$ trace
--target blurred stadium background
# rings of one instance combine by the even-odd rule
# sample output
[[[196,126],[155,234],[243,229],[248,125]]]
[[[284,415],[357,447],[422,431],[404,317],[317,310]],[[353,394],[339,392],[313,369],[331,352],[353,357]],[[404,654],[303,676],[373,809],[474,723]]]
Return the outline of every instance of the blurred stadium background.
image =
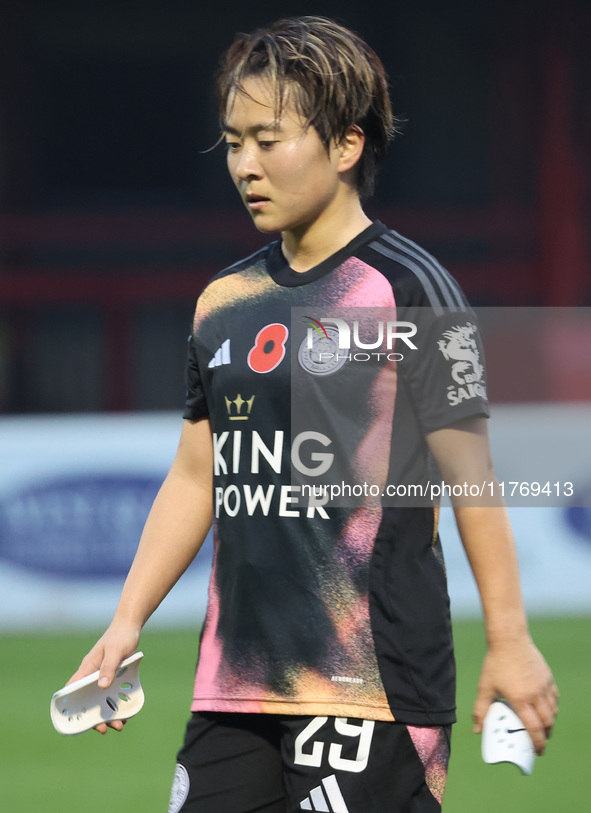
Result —
[[[187,716],[210,551],[206,550],[150,622],[143,641],[146,707],[120,736],[61,739],[50,726],[48,703],[109,620],[147,510],[175,451],[183,394],[184,346],[197,293],[213,273],[263,244],[226,178],[223,150],[207,152],[218,136],[212,77],[219,54],[238,30],[249,30],[280,16],[311,13],[337,17],[363,34],[383,58],[390,76],[395,112],[407,121],[382,172],[369,213],[434,251],[485,314],[495,313],[487,338],[495,455],[501,480],[576,481],[576,494],[541,508],[514,502],[512,510],[533,634],[553,667],[562,692],[562,710],[552,743],[530,779],[511,766],[484,766],[469,726],[483,644],[477,599],[449,514],[442,522],[458,645],[460,714],[445,809],[452,813],[587,811],[591,616],[591,220],[591,1],[541,0],[374,2],[227,3],[220,9],[187,0],[50,0],[0,0],[0,689],[0,808],[7,811],[164,811],[176,752]]]

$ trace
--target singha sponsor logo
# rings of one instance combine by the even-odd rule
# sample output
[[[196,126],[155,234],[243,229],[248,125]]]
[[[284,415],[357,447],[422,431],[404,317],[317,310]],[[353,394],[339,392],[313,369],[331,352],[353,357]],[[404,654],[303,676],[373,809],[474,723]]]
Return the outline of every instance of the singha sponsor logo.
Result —
[[[480,355],[475,336],[477,332],[477,326],[471,323],[465,325],[453,327],[443,333],[443,338],[438,341],[438,348],[446,360],[453,362],[451,368],[451,376],[456,384],[448,386],[447,398],[452,406],[456,406],[466,400],[477,397],[486,398],[486,388],[484,380],[484,367],[480,361]]]

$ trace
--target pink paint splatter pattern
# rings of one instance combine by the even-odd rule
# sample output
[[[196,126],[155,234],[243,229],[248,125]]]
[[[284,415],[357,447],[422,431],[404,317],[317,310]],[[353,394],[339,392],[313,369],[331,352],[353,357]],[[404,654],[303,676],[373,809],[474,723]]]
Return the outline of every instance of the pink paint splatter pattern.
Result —
[[[406,725],[418,755],[422,762],[425,769],[426,783],[435,798],[441,805],[443,798],[446,782],[450,750],[445,731],[442,727],[422,727]]]

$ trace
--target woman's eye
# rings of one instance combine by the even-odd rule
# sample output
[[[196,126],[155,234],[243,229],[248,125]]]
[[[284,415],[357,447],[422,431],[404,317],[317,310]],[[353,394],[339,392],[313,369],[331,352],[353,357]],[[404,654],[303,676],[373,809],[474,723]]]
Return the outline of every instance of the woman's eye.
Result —
[[[259,145],[262,149],[269,149],[273,147],[277,142],[275,141],[261,141],[260,140]]]
[[[226,142],[226,146],[229,152],[235,152],[239,148],[240,144],[237,142]]]

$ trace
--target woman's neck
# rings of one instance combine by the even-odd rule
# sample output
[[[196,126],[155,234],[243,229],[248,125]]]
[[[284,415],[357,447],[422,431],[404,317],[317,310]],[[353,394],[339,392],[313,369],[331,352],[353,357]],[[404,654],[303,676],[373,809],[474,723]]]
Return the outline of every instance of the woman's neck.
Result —
[[[359,199],[356,195],[346,206],[341,206],[335,211],[326,211],[310,225],[288,231],[282,233],[282,251],[291,268],[297,272],[304,272],[320,264],[346,245],[369,226],[372,222],[363,211]]]

